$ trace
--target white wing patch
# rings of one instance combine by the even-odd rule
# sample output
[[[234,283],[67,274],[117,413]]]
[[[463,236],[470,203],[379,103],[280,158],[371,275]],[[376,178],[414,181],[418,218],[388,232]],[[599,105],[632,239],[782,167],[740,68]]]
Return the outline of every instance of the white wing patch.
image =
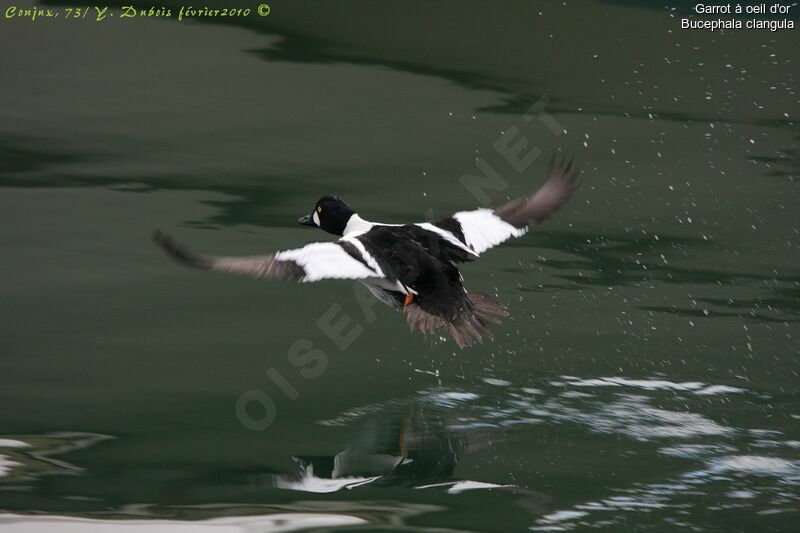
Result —
[[[349,255],[339,244],[328,242],[313,243],[298,249],[282,251],[275,254],[275,260],[291,260],[303,268],[306,274],[300,281],[305,282],[311,282],[323,279],[360,279],[385,277],[380,269],[373,270]],[[363,256],[363,251],[359,249]],[[350,241],[355,244],[354,240]]]
[[[452,233],[430,223],[420,223],[414,224],[417,226],[428,231],[435,233],[448,242],[469,253],[477,257],[479,252],[475,251],[467,246],[453,235]]]
[[[478,209],[478,210],[458,212],[453,215],[460,225],[468,246],[478,254],[512,237],[519,237],[525,234],[529,228],[517,228],[503,220],[490,209]]]

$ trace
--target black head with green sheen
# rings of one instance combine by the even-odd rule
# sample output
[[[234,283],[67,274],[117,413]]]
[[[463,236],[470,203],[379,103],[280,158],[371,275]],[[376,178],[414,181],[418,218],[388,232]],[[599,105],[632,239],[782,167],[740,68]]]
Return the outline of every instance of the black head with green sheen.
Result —
[[[320,228],[335,235],[342,236],[345,228],[350,218],[356,212],[345,202],[337,196],[326,195],[320,198],[311,214],[302,217],[297,221],[301,224]]]

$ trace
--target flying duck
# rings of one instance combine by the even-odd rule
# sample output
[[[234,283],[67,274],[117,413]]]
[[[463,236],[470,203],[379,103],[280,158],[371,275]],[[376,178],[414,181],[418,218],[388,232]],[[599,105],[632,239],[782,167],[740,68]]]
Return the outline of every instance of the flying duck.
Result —
[[[173,241],[168,235],[156,230],[154,240],[175,260],[189,266],[264,278],[311,282],[327,279],[359,279],[378,299],[403,313],[411,329],[430,336],[440,330],[447,331],[460,348],[493,336],[489,328],[508,316],[507,307],[489,294],[466,291],[457,264],[478,258],[481,253],[511,238],[523,236],[532,224],[541,223],[565,204],[576,190],[579,171],[574,169],[571,159],[553,167],[545,184],[531,196],[519,198],[494,209],[486,208],[458,212],[435,221],[411,224],[387,224],[371,222],[361,218],[346,202],[335,196],[322,196],[311,213],[297,220],[301,224],[318,228],[340,237],[336,242],[317,242],[298,248],[265,255],[230,257],[196,255]]]

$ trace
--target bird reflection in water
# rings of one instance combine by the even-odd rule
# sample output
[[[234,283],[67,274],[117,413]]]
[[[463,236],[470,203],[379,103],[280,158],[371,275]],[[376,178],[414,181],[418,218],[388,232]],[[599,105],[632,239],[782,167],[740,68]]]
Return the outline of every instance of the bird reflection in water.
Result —
[[[365,485],[378,486],[424,486],[446,482],[457,483],[451,478],[462,454],[480,447],[480,437],[460,431],[449,430],[444,420],[418,408],[412,408],[410,412],[390,414],[383,412],[381,416],[366,420],[354,433],[350,445],[333,455],[298,455],[293,458],[298,469],[290,475],[275,476],[275,485],[280,488],[318,492],[328,492]]]
[[[407,487],[431,489],[441,487],[452,493],[473,489],[488,489],[508,486],[461,479],[453,476],[459,461],[467,454],[489,445],[488,435],[479,430],[456,429],[441,408],[422,402],[415,402],[411,405],[387,407],[364,417],[354,427],[347,446],[334,448],[330,454],[311,455],[324,444],[313,444],[291,457],[293,467],[282,471],[263,465],[217,470],[172,483],[159,497],[160,505],[196,503],[211,498],[216,502],[231,501],[244,501],[250,498],[262,498],[265,487],[272,487],[279,490],[327,493],[359,487]]]

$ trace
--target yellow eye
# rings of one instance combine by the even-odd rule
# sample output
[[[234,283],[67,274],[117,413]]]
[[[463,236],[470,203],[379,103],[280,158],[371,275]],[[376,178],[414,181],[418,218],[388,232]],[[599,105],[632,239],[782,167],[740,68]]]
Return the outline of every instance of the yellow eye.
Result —
[[[322,208],[318,206],[317,208],[317,212],[320,213],[322,212]]]

